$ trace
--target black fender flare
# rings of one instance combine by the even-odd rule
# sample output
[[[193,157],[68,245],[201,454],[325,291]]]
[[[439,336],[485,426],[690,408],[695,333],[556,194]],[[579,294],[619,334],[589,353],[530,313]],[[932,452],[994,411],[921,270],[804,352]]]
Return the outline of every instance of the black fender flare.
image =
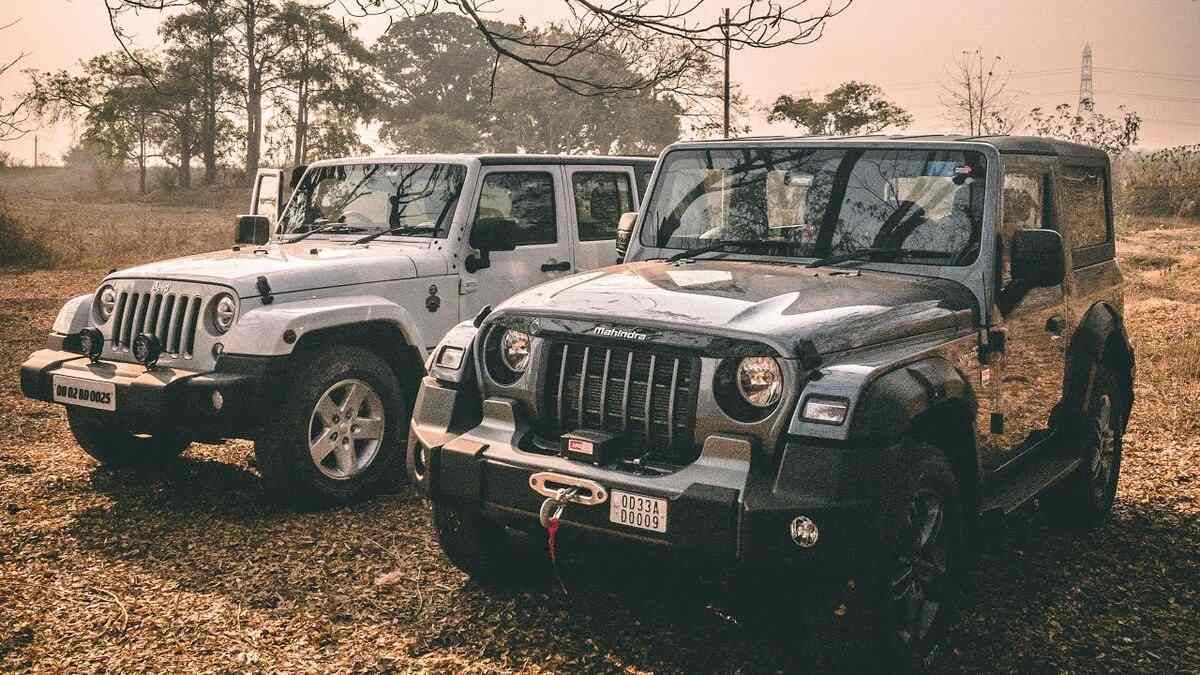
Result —
[[[1070,420],[1078,417],[1088,393],[1088,388],[1095,365],[1101,363],[1112,369],[1125,384],[1127,389],[1126,404],[1123,419],[1128,420],[1134,397],[1133,386],[1136,369],[1134,349],[1128,337],[1121,314],[1108,302],[1100,301],[1092,305],[1084,315],[1073,334],[1067,352],[1067,366],[1064,378],[1064,400]]]
[[[960,479],[965,497],[972,506],[977,503],[981,476],[976,443],[975,426],[978,404],[975,392],[967,377],[945,358],[934,356],[899,366],[872,380],[861,394],[852,419],[849,438],[853,445],[883,446],[892,444],[914,433],[927,437],[944,450]]]

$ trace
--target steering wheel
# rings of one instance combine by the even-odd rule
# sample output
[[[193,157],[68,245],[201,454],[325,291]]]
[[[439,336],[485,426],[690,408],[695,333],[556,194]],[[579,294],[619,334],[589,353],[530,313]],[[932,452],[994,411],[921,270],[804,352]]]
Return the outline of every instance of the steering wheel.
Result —
[[[344,224],[374,225],[374,221],[370,218],[359,212],[355,211],[343,211],[340,219]],[[348,222],[351,218],[358,221],[357,223],[352,223]]]

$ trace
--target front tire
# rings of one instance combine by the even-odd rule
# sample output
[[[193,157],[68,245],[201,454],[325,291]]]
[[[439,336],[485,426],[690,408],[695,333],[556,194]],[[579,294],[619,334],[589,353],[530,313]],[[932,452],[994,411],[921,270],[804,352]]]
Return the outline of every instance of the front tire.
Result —
[[[77,442],[86,453],[106,466],[118,467],[141,466],[160,464],[175,458],[191,444],[191,438],[184,433],[166,431],[154,434],[137,434],[119,429],[113,416],[102,412],[76,407],[68,406],[67,411],[69,426]]]
[[[432,518],[437,539],[446,557],[459,569],[467,574],[477,583],[484,585],[502,585],[520,579],[522,575],[529,572],[534,562],[532,556],[523,554],[516,542],[512,541],[502,525],[488,520],[476,513],[472,513],[452,501],[436,500],[432,502]]]
[[[351,502],[375,494],[402,473],[409,414],[397,376],[383,359],[369,350],[358,347],[328,347],[301,357],[304,361],[286,383],[278,410],[256,439],[255,452],[266,488],[277,499],[318,506]]]
[[[891,495],[884,520],[883,563],[877,574],[873,588],[878,632],[890,668],[901,672],[920,671],[928,668],[936,657],[962,594],[962,569],[966,551],[963,508],[957,479],[945,455],[933,445],[920,444],[913,447],[907,469]]]

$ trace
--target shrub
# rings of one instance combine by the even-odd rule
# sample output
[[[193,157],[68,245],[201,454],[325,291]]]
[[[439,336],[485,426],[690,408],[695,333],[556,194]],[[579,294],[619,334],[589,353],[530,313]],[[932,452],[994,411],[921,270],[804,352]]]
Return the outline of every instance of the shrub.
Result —
[[[1148,153],[1140,153],[1123,158],[1114,166],[1115,180],[1115,197],[1118,209],[1123,212],[1137,215],[1188,218],[1200,218],[1200,144],[1168,148]]]
[[[54,262],[54,256],[41,242],[34,240],[13,216],[2,194],[0,194],[0,268],[33,267],[51,267]]]

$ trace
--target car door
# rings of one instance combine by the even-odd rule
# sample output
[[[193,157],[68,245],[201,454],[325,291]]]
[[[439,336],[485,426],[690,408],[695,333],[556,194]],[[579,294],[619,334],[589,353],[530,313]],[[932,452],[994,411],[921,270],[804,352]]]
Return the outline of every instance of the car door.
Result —
[[[514,251],[490,251],[490,265],[474,272],[461,268],[462,316],[471,317],[486,305],[494,306],[518,292],[549,280],[570,274],[574,267],[564,184],[564,175],[561,166],[530,165],[526,166],[486,166],[482,168],[472,210],[472,224],[479,218],[505,218],[514,221],[517,234]]]
[[[577,271],[582,271],[615,264],[616,259],[615,240],[618,222],[622,214],[639,209],[634,171],[631,166],[605,165],[567,165],[565,183],[569,197],[572,240]]]
[[[1003,211],[998,244],[1000,248],[996,303],[1001,315],[1006,335],[1004,350],[998,363],[993,363],[985,371],[998,380],[993,388],[989,462],[996,472],[1019,466],[1017,460],[1049,439],[1051,414],[1062,397],[1068,327],[1064,286],[1024,290],[1011,283],[1009,248],[1013,234],[1019,229],[1056,228],[1053,187],[1053,160],[1049,158],[1006,159],[1003,183]]]

